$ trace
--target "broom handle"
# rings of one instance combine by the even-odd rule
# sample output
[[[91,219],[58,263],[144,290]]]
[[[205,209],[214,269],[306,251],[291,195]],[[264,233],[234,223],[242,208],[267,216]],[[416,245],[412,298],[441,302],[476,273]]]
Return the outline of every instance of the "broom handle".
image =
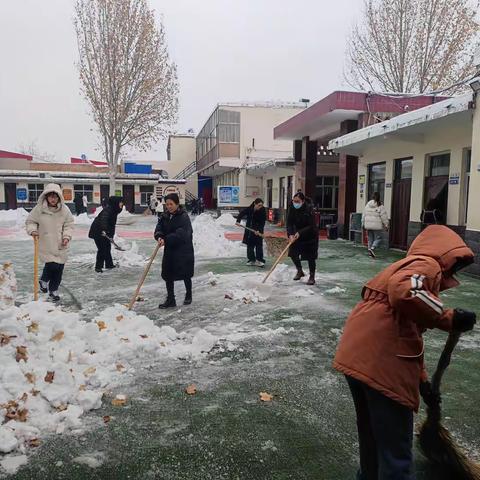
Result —
[[[253,229],[245,226],[239,223],[234,224],[244,229],[253,233],[257,234],[257,232]],[[264,234],[258,232],[260,237],[264,238]]]
[[[432,377],[432,393],[439,393],[441,381],[444,374],[450,363],[452,354],[461,336],[461,332],[457,331],[450,332],[444,348],[442,352],[438,362],[437,367]]]
[[[273,272],[284,256],[285,254],[293,243],[296,241],[294,239],[293,241],[289,241],[288,245],[285,248],[281,253],[263,280],[262,283],[265,283],[266,281]]]
[[[128,306],[128,310],[131,310],[137,299],[144,282],[147,276],[151,266],[160,248],[160,244],[157,243],[157,244],[154,251],[151,256],[149,261],[145,268],[141,278]]]
[[[38,268],[39,246],[39,240],[38,236],[33,236],[34,242],[34,269],[33,278],[34,286],[33,284],[34,301],[38,301],[39,290],[38,277]]]

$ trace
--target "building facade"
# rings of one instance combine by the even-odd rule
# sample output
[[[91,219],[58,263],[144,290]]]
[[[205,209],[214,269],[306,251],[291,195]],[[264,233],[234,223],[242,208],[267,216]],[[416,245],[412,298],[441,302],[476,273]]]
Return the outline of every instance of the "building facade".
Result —
[[[291,142],[273,139],[274,127],[299,112],[305,106],[297,104],[270,104],[219,104],[196,136],[196,148],[197,170],[199,177],[199,184],[210,185],[212,193],[212,207],[217,206],[217,188],[223,186],[238,186],[238,203],[234,207],[247,207],[256,197],[268,195],[261,169],[249,168],[262,162],[293,159],[292,146]],[[274,203],[272,190],[272,205]]]
[[[358,162],[358,157],[340,150],[331,150],[328,142],[337,137],[403,113],[429,105],[440,99],[432,96],[421,96],[407,99],[389,95],[356,92],[336,91],[276,127],[274,131],[275,139],[291,140],[293,143],[297,188],[302,190],[312,201],[321,217],[320,223],[337,222],[341,236],[348,236],[350,214],[356,211]]]
[[[388,239],[390,246],[405,250],[424,227],[428,212],[435,211],[436,222],[448,225],[462,236],[476,253],[480,253],[480,214],[477,206],[480,200],[480,114],[474,94],[470,93],[440,102],[332,140],[329,147],[344,155],[353,155],[359,158],[357,185],[356,212],[362,212],[366,203],[375,191],[379,192],[390,215],[390,229]],[[480,275],[480,266],[477,262],[471,270]]]

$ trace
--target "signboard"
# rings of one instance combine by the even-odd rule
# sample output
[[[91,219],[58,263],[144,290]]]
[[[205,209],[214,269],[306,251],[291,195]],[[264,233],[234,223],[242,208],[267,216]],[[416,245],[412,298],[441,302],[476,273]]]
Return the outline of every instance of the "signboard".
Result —
[[[122,197],[122,190],[116,189],[115,192],[115,196]]]
[[[364,175],[360,175],[359,178],[359,183],[360,185],[364,185],[366,180],[366,176]]]
[[[392,183],[386,183],[385,188],[392,188]]]
[[[62,193],[65,201],[69,202],[73,200],[73,196],[72,189],[70,189],[66,188],[62,190]]]
[[[163,196],[165,196],[172,193],[176,193],[179,197],[181,199],[182,199],[182,195],[180,189],[177,185],[167,185],[163,190]]]
[[[217,203],[218,206],[238,206],[239,204],[240,187],[236,186],[218,186],[217,195],[218,202]]]
[[[17,200],[22,201],[26,201],[27,199],[27,189],[25,188],[19,188],[16,190],[16,194]]]
[[[450,176],[449,180],[449,184],[452,185],[459,185],[460,180],[460,176],[458,174],[454,174]]]

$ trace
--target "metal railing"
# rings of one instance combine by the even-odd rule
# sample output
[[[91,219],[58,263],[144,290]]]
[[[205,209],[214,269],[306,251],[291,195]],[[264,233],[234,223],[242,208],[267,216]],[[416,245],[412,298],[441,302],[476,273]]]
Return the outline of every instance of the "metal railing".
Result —
[[[193,162],[183,169],[183,170],[173,177],[175,179],[187,179],[191,176],[196,173],[197,169],[197,163],[198,162],[194,161]]]

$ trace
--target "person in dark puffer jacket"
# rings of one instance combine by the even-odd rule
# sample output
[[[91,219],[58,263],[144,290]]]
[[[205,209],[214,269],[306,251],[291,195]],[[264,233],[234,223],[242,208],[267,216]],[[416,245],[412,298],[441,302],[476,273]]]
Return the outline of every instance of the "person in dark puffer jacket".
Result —
[[[114,196],[109,197],[107,205],[94,220],[89,231],[89,238],[94,240],[98,250],[96,258],[95,271],[102,274],[103,268],[110,269],[115,268],[111,254],[111,243],[109,239],[113,239],[118,215],[122,210],[123,206],[123,197]]]

